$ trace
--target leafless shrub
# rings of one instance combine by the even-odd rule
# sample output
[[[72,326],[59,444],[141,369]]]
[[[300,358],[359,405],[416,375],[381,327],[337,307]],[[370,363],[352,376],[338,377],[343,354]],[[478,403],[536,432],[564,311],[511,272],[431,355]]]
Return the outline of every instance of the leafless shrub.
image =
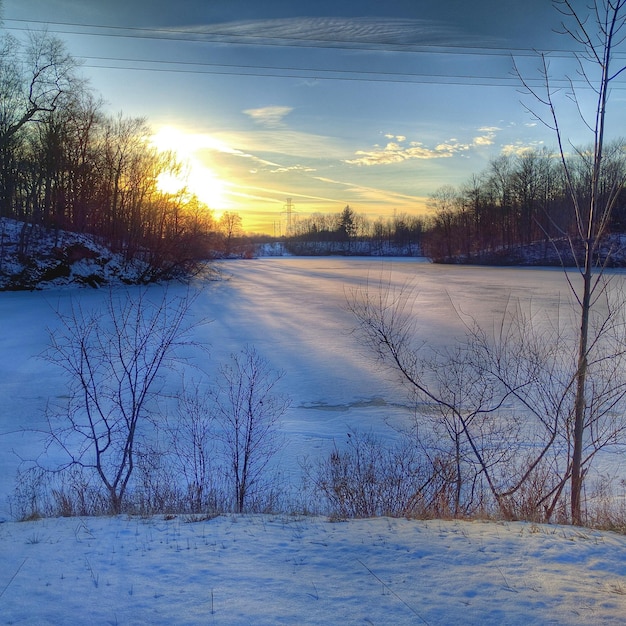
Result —
[[[191,326],[186,318],[194,296],[171,297],[166,290],[160,297],[147,289],[133,291],[109,292],[104,311],[86,310],[77,302],[73,302],[70,314],[57,313],[61,326],[50,332],[50,345],[44,356],[67,374],[68,398],[65,406],[48,406],[49,436],[48,446],[56,447],[66,455],[67,462],[59,469],[77,467],[91,470],[98,476],[108,495],[111,511],[119,514],[135,467],[139,442],[151,423],[157,400],[162,396],[162,375],[164,370],[180,362],[181,356],[177,350],[187,344]]]
[[[64,472],[51,472],[35,467],[19,473],[17,477],[16,486],[10,498],[11,513],[16,520],[27,520],[48,517],[65,517],[103,515],[109,513],[110,509],[108,498],[97,477],[94,473],[79,467],[74,467]]]
[[[336,447],[325,460],[320,461],[312,477],[316,489],[325,501],[331,516],[341,518],[362,518],[378,516],[401,516],[418,517],[427,514],[433,502],[438,500],[443,485],[429,463],[418,455],[415,447],[404,442],[386,445],[374,435],[355,432],[349,432],[346,443],[342,450]]]
[[[604,474],[587,481],[587,485],[585,497],[587,503],[584,521],[586,526],[605,530],[609,530],[621,533],[626,533],[626,481],[609,474]]]
[[[216,490],[214,484],[221,473],[217,465],[215,409],[211,394],[198,383],[188,386],[183,384],[173,416],[168,416],[164,435],[172,471],[182,481],[186,500],[191,513],[200,513],[216,505],[214,494]],[[218,490],[223,492],[224,486],[220,486]]]
[[[275,389],[283,374],[273,369],[268,361],[252,347],[246,347],[238,354],[233,354],[230,361],[221,367],[213,399],[218,438],[220,442],[226,473],[232,485],[235,512],[241,513],[254,503],[255,508],[259,508],[261,495],[271,493],[273,481],[266,471],[271,459],[281,447],[277,431],[278,421],[288,408],[290,400]]]

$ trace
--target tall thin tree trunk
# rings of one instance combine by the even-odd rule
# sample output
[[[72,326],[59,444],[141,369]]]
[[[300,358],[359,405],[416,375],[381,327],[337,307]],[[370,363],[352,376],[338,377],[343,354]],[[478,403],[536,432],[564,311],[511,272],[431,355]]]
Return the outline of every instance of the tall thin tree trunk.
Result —
[[[589,320],[591,300],[591,270],[590,259],[586,258],[586,264],[585,271],[583,277],[584,283],[583,294],[581,302],[581,319],[579,339],[577,371],[576,376],[576,393],[574,407],[574,427],[571,481],[571,511],[572,523],[576,525],[582,525],[582,504],[581,500],[583,480],[582,459],[582,452],[584,443],[586,396],[586,386],[588,363],[587,353],[588,347]],[[591,246],[587,245],[586,256],[591,257]]]

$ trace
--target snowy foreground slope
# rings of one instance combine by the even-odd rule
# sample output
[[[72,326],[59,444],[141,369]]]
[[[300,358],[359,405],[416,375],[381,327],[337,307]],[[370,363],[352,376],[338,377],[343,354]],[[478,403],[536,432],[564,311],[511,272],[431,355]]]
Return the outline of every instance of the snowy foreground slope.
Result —
[[[447,625],[454,624],[509,625],[518,624],[623,624],[626,617],[626,536],[562,527],[535,526],[530,524],[378,519],[334,523],[318,518],[296,518],[276,516],[234,516],[190,523],[180,519],[64,519],[0,525],[0,621],[4,624],[212,624],[291,625],[308,624]]]

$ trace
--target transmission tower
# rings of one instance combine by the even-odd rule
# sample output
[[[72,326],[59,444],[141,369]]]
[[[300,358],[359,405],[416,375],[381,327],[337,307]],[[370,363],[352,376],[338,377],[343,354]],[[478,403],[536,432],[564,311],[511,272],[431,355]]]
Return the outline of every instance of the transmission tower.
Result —
[[[286,216],[286,234],[291,234],[292,230],[292,221],[294,209],[291,197],[287,198],[286,203],[283,208],[283,212]]]

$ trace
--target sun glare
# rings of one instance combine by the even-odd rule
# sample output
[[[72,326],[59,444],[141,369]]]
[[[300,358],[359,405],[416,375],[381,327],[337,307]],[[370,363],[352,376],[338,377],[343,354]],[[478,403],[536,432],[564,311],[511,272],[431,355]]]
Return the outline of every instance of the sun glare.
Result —
[[[159,176],[158,181],[159,188],[166,193],[177,193],[185,188],[190,192],[194,194],[211,209],[222,210],[229,208],[229,203],[226,198],[226,184],[213,169],[204,164],[197,156],[198,150],[205,147],[206,141],[199,135],[185,133],[173,127],[163,127],[152,138],[153,144],[160,150],[174,152],[183,165],[185,173],[181,178],[170,174],[163,174]]]
[[[188,182],[183,179],[168,173],[162,173],[157,178],[157,184],[160,191],[169,194],[175,194],[181,192],[186,186]]]

